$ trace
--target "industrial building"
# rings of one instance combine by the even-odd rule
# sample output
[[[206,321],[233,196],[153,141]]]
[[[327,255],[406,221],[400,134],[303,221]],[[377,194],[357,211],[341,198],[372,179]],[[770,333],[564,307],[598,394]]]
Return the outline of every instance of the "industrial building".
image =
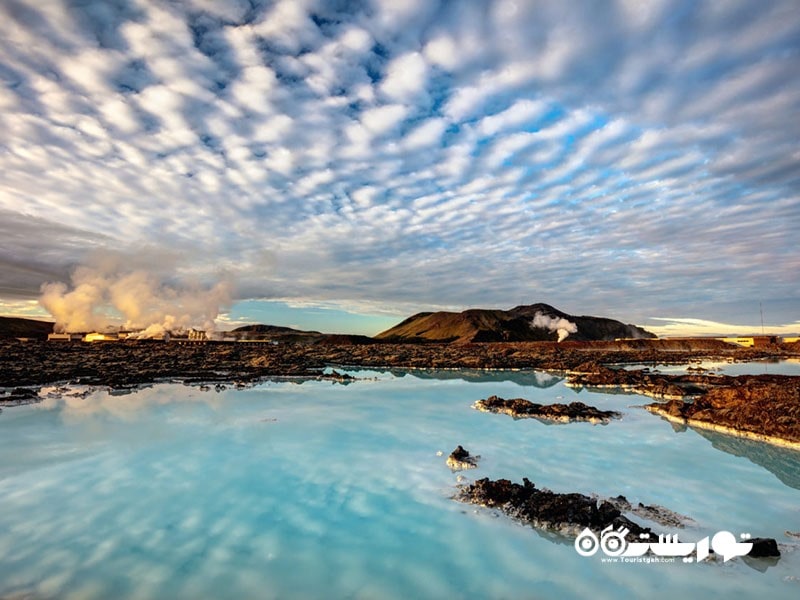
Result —
[[[747,336],[733,337],[717,338],[722,341],[744,347],[760,347],[783,343],[789,341],[780,336],[770,335],[757,335],[755,336]]]
[[[120,337],[117,333],[105,333],[91,332],[93,333],[88,333],[84,336],[82,341],[87,342],[115,341],[119,341]]]
[[[77,342],[83,340],[84,334],[78,333],[52,333],[48,335],[48,341],[63,342]]]

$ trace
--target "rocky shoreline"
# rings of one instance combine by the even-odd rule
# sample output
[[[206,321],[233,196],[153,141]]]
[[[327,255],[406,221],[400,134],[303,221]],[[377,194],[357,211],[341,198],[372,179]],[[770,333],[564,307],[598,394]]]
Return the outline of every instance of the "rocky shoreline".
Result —
[[[555,404],[543,405],[520,398],[510,399],[504,399],[497,396],[491,396],[488,398],[479,400],[473,404],[473,408],[480,411],[501,414],[506,414],[516,419],[529,418],[555,423],[588,422],[594,424],[607,424],[613,419],[621,419],[621,413],[614,411],[604,411],[580,402],[574,402],[567,404]]]
[[[772,444],[800,450],[800,378],[773,376],[741,376],[731,385],[714,388],[692,402],[673,400],[663,404],[657,403],[650,404],[645,407],[648,411],[680,424],[712,430],[757,440]]]
[[[567,386],[575,388],[600,389],[617,388],[636,394],[644,395],[663,400],[683,399],[700,395],[704,393],[709,385],[716,383],[717,375],[666,375],[652,372],[647,368],[628,370],[620,368],[616,370],[594,362],[583,365],[568,373]]]
[[[728,345],[672,343],[668,340],[629,340],[617,342],[513,342],[460,344],[342,343],[280,343],[166,343],[146,340],[98,343],[52,343],[36,341],[23,342],[12,340],[0,340],[0,388],[33,386],[72,381],[83,383],[114,386],[153,382],[165,378],[204,378],[225,381],[252,380],[267,376],[316,376],[328,365],[371,368],[438,369],[527,369],[577,373],[588,368],[590,373],[605,365],[618,363],[679,364],[706,359],[751,360],[788,356],[779,347],[753,350]],[[602,384],[602,381],[576,380],[575,385]],[[610,374],[604,370],[602,376],[607,380]]]
[[[647,410],[677,424],[708,429],[772,444],[800,450],[800,377],[780,375],[747,375],[733,376],[703,373],[693,373],[682,375],[669,375],[651,372],[647,369],[622,370],[598,365],[593,368],[570,372],[566,385],[575,388],[600,389],[616,388],[626,392],[644,395],[665,401],[645,405]]]
[[[164,381],[190,383],[247,385],[273,377],[324,378],[347,383],[343,375],[326,372],[327,367],[347,365],[358,368],[447,369],[489,370],[502,369],[559,372],[567,375],[567,384],[575,388],[615,389],[679,403],[653,406],[648,410],[685,425],[710,427],[792,447],[800,441],[800,432],[796,424],[800,421],[800,377],[776,376],[730,376],[698,372],[682,375],[666,375],[646,368],[629,370],[608,368],[613,364],[681,364],[708,359],[745,361],[796,356],[797,348],[775,346],[757,349],[738,348],[715,340],[621,340],[613,342],[508,342],[457,344],[351,343],[167,343],[151,341],[134,341],[99,343],[54,343],[0,339],[0,407],[37,401],[40,386],[55,384],[95,385],[121,390]],[[720,403],[713,394],[735,389],[742,398],[733,404]],[[780,403],[770,401],[782,389],[791,391]],[[685,408],[685,400],[693,400],[696,408]]]

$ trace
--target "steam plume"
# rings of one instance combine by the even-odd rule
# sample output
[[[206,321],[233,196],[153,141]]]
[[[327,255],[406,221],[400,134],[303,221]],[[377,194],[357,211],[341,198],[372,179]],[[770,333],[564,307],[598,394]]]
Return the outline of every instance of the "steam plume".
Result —
[[[213,331],[215,327],[214,319],[218,316],[221,308],[231,304],[231,282],[223,281],[211,286],[180,284],[168,284],[155,274],[141,269],[129,270],[101,265],[97,267],[80,266],[72,273],[71,286],[61,282],[42,284],[39,302],[55,319],[57,332],[74,332],[103,331],[114,323],[121,324],[125,329],[143,330],[138,337],[154,337],[168,331],[180,331],[192,327]]]
[[[577,325],[564,318],[558,317],[552,317],[538,311],[534,316],[531,326],[557,332],[558,336],[558,341],[560,342],[567,338],[570,333],[577,333],[578,330]]]

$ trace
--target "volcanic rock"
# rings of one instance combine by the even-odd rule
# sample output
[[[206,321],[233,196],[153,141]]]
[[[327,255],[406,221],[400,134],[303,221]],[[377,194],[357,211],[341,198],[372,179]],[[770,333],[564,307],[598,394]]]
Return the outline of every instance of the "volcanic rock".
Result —
[[[757,558],[778,557],[782,556],[778,548],[776,540],[772,538],[752,538],[747,541],[753,545],[747,556]]]
[[[612,419],[619,419],[622,415],[615,411],[603,411],[580,402],[573,402],[569,404],[557,404],[543,405],[520,398],[510,399],[504,399],[493,395],[486,399],[479,400],[473,404],[474,408],[480,411],[507,414],[516,419],[527,418],[535,418],[540,420],[564,423],[583,421],[595,424],[607,424]]]
[[[636,515],[665,527],[674,528],[682,528],[689,524],[693,524],[694,520],[687,516],[682,515],[660,505],[646,505],[640,502],[636,504],[631,504],[624,495],[620,495],[608,500],[621,511],[626,512],[630,512]]]
[[[630,392],[666,400],[679,399],[690,397],[704,393],[707,389],[699,383],[708,384],[710,377],[698,375],[665,375],[653,373],[648,369],[613,369],[600,365],[590,370],[591,363],[580,365],[578,370],[570,372],[566,385],[575,388],[619,388]]]
[[[647,410],[673,421],[693,426],[706,428],[800,449],[800,378],[787,375],[736,376],[729,385],[712,389],[692,402],[673,400],[664,404],[653,403],[646,406]]]
[[[523,485],[504,479],[494,481],[484,478],[461,487],[454,499],[467,503],[498,509],[505,514],[537,528],[552,531],[569,536],[576,536],[586,527],[594,531],[601,531],[611,525],[615,531],[625,527],[629,530],[625,537],[629,541],[638,541],[640,534],[653,534],[652,530],[635,523],[623,515],[620,510],[611,503],[577,493],[558,493],[545,489],[538,489],[527,478],[523,478]]]
[[[26,388],[14,388],[9,394],[0,396],[0,405],[11,406],[18,406],[36,403],[41,401],[38,390]]]
[[[448,457],[446,461],[447,466],[453,471],[472,469],[477,467],[477,460],[481,457],[472,455],[460,445],[458,445]]]

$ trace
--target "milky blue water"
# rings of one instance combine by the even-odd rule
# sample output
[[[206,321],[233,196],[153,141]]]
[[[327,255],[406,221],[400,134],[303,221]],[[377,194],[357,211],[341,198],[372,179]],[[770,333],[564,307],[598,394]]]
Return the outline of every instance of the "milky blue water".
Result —
[[[800,454],[724,436],[675,431],[667,422],[634,406],[650,400],[638,396],[577,392],[550,374],[359,372],[365,379],[346,386],[319,381],[266,383],[246,390],[205,391],[180,385],[159,385],[122,397],[99,391],[2,411],[0,423],[0,598],[404,598],[551,598],[800,597],[800,553],[783,531],[800,531]],[[527,478],[554,491],[592,493],[663,505],[693,518],[697,523],[680,532],[681,541],[693,541],[722,530],[777,538],[785,553],[776,566],[750,565],[740,558],[723,564],[612,564],[577,555],[570,540],[554,539],[491,511],[452,501],[457,476],[444,467],[445,456],[459,443],[483,458],[468,478]],[[471,403],[492,394],[550,403],[576,400],[623,412],[623,419],[602,427],[588,424],[552,425],[474,411]]]
[[[766,374],[800,376],[800,359],[768,359],[756,361],[740,362],[712,360],[697,361],[691,364],[672,365],[668,364],[627,364],[622,367],[629,369],[640,369],[646,367],[667,374],[685,374],[688,368],[701,368],[711,372],[733,376]]]

